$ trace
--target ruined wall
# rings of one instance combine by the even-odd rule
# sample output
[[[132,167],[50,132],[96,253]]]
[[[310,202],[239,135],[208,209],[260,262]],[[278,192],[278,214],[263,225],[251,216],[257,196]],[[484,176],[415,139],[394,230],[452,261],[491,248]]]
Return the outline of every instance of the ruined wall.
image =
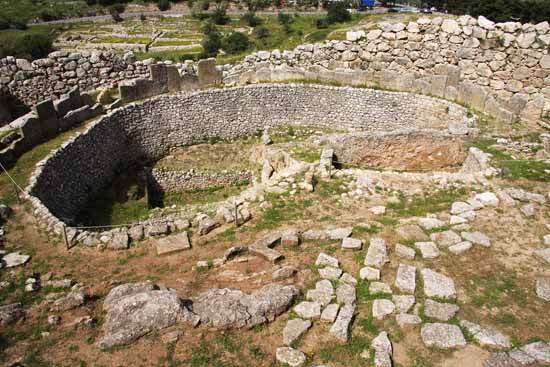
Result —
[[[344,84],[376,82],[383,87],[431,94],[471,104],[476,108],[495,116],[500,120],[509,122],[518,118],[545,123],[540,118],[544,110],[550,110],[550,26],[547,21],[536,25],[510,22],[496,24],[482,17],[477,19],[467,16],[454,19],[434,18],[420,18],[417,22],[391,24],[383,22],[366,31],[348,32],[348,41],[327,41],[323,43],[301,45],[291,51],[260,51],[246,57],[244,62],[232,67],[226,75],[225,82],[237,84],[281,79],[306,78],[336,80]],[[346,74],[349,69],[360,71],[361,74]]]
[[[299,124],[354,129],[368,131],[392,131],[405,128],[426,127],[425,118],[429,121],[432,115],[446,111],[446,119],[434,121],[431,127],[445,129],[444,124],[461,124],[465,126],[467,122],[467,109],[449,102],[429,97],[407,93],[378,91],[369,89],[287,84],[279,85],[260,85],[223,89],[214,89],[185,94],[165,95],[142,102],[128,105],[104,116],[84,132],[71,139],[39,164],[28,189],[37,210],[37,216],[52,227],[60,224],[56,217],[70,222],[85,204],[89,196],[103,187],[111,178],[116,167],[134,161],[156,160],[164,156],[175,146],[193,144],[216,138],[230,139],[252,134],[267,127],[274,127],[284,124]],[[435,113],[429,113],[430,107]]]
[[[244,181],[252,181],[253,176],[251,172],[208,172],[192,170],[186,171],[175,171],[163,169],[152,169],[150,176],[150,182],[155,190],[159,192],[181,192],[223,186],[223,187],[236,185]]]

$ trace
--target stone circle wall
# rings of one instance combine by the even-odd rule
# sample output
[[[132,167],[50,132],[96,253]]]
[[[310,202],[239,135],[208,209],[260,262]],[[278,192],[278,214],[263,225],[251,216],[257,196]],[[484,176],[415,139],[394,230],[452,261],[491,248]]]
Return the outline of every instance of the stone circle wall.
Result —
[[[156,160],[167,154],[175,146],[194,144],[216,138],[231,139],[252,134],[267,127],[274,127],[284,124],[299,124],[352,129],[366,131],[394,131],[406,128],[431,128],[445,130],[451,124],[466,124],[468,112],[465,108],[443,100],[409,93],[389,92],[360,88],[284,84],[276,85],[263,84],[243,87],[204,90],[188,94],[164,95],[139,103],[133,103],[107,114],[82,133],[76,135],[38,164],[28,189],[38,219],[51,228],[61,225],[60,221],[72,223],[90,195],[103,188],[109,181],[118,167],[132,162]]]
[[[165,169],[160,169],[156,168],[151,170],[150,177],[155,190],[161,192],[182,192],[192,190],[196,190],[205,189],[211,187],[223,186],[223,187],[235,185],[241,182],[247,181],[251,182],[253,177],[253,173],[248,171],[238,172],[210,172],[193,170],[181,171],[176,171]]]

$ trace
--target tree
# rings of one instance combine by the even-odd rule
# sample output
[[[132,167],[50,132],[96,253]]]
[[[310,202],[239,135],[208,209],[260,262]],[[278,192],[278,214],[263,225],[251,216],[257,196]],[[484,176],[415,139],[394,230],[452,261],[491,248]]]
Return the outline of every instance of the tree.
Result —
[[[347,9],[348,5],[344,2],[335,2],[330,5],[328,9],[327,16],[328,21],[330,24],[335,23],[348,21],[351,19],[351,15]]]
[[[223,25],[227,24],[230,20],[230,19],[227,15],[225,6],[218,6],[210,16],[210,18],[215,24],[219,25]]]
[[[257,17],[253,11],[249,11],[242,16],[242,19],[251,27],[255,27],[260,24],[262,23],[262,19],[259,17]]]
[[[278,21],[282,26],[285,33],[290,33],[291,31],[291,27],[292,19],[290,15],[282,12],[281,12],[279,13],[278,14]]]
[[[251,43],[247,35],[243,33],[239,32],[233,32],[225,37],[223,41],[223,50],[230,54],[234,54],[239,53],[245,51],[251,47]]]
[[[268,28],[267,27],[262,25],[255,28],[253,32],[256,37],[257,38],[263,41],[270,36],[270,32]]]
[[[160,11],[165,11],[169,9],[170,9],[171,6],[169,0],[158,0],[157,6]]]
[[[205,35],[201,43],[203,50],[203,57],[209,57],[216,56],[220,48],[222,48],[222,41],[220,33],[217,30],[214,24],[210,21],[207,21],[203,27],[202,30]]]
[[[109,12],[115,22],[120,22],[123,20],[120,14],[124,12],[125,8],[126,7],[122,4],[118,3],[118,4],[111,5],[109,8]]]

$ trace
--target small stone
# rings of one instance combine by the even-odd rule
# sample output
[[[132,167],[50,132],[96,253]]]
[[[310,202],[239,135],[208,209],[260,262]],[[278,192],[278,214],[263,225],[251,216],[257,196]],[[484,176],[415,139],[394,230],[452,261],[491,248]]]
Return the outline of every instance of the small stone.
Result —
[[[520,348],[523,351],[533,358],[539,363],[543,364],[544,363],[550,363],[550,343],[539,342],[535,342],[526,345]]]
[[[455,232],[451,230],[450,230],[445,231],[431,234],[430,237],[432,241],[437,243],[439,247],[447,248],[448,247],[458,243],[462,241],[461,237]]]
[[[22,307],[21,303],[7,304],[9,305],[0,306],[0,325],[4,326],[12,324],[20,320],[25,316],[25,312]]]
[[[343,227],[345,228],[341,228],[331,229],[326,231],[327,235],[330,240],[342,240],[347,237],[349,237],[352,233],[352,227]]]
[[[185,231],[178,234],[157,239],[154,241],[154,245],[159,256],[172,254],[178,252],[190,249],[191,245],[189,239],[188,232]]]
[[[297,235],[295,234],[289,233],[285,233],[287,234],[283,234],[281,238],[281,246],[286,247],[298,246],[299,244],[299,239]]]
[[[349,273],[345,273],[340,277],[339,281],[345,283],[355,286],[358,284],[357,279],[350,274]]]
[[[545,262],[549,264],[550,264],[550,248],[545,248],[547,249],[540,249],[536,250],[533,252],[535,256],[536,257]]]
[[[386,210],[386,207],[384,206],[376,206],[371,208],[370,207],[370,211],[375,215],[381,215],[385,214]]]
[[[330,304],[326,306],[321,315],[321,321],[323,322],[334,323],[337,317],[340,306],[337,304]]]
[[[501,333],[495,329],[490,327],[483,327],[477,324],[464,320],[461,320],[460,325],[482,346],[501,349],[507,349],[511,347],[511,343],[509,338]]]
[[[459,306],[454,304],[437,302],[430,299],[427,299],[424,304],[424,312],[426,316],[442,321],[448,321],[454,317],[459,310]]]
[[[375,281],[370,283],[369,288],[369,294],[373,295],[378,294],[390,294],[393,292],[392,291],[390,287],[387,283]]]
[[[349,238],[344,238],[342,241],[342,249],[357,250],[361,250],[363,245],[363,241],[359,239],[348,237]]]
[[[114,233],[114,234],[111,241],[109,245],[109,248],[115,250],[123,250],[128,249],[129,245],[129,237],[127,232],[125,231],[121,231]]]
[[[396,307],[395,308],[395,304],[391,301],[386,299],[377,299],[373,301],[372,310],[372,314],[375,319],[380,320],[381,320],[386,316],[394,312]]]
[[[360,269],[360,273],[359,275],[362,280],[368,280],[370,281],[375,280],[379,280],[380,278],[380,270],[375,268],[369,267],[364,267]]]
[[[452,279],[444,275],[429,269],[422,269],[421,274],[423,279],[424,287],[424,292],[427,297],[431,297],[446,298],[452,299],[456,298],[456,291],[454,283]]]
[[[462,224],[467,223],[467,220],[459,216],[452,215],[450,218],[450,224],[453,225]]]
[[[455,325],[440,323],[426,323],[421,330],[421,336],[424,344],[430,347],[435,347],[443,349],[462,347],[466,346],[466,341],[459,327]]]
[[[535,208],[533,204],[526,204],[521,207],[520,210],[526,217],[531,217],[535,215]]]
[[[550,278],[540,278],[536,279],[535,284],[536,295],[540,298],[548,302],[550,302]]]
[[[477,232],[461,232],[461,235],[464,240],[470,242],[474,244],[480,245],[484,247],[490,247],[491,245],[490,239],[484,234],[480,232],[476,231]]]
[[[310,318],[319,318],[321,314],[321,304],[317,302],[313,302],[303,301],[294,307],[294,312],[299,316],[303,318],[309,319]]]
[[[453,245],[448,248],[449,251],[454,254],[457,255],[467,251],[472,247],[472,243],[468,241],[464,241],[457,244]]]
[[[177,342],[183,334],[183,332],[179,330],[169,332],[165,333],[161,336],[161,340],[164,344],[168,344],[177,343]]]
[[[339,267],[339,263],[337,259],[324,253],[320,253],[317,258],[315,264],[316,266],[321,267],[319,266],[324,266]]]
[[[407,313],[415,303],[416,300],[414,295],[392,295],[392,300],[395,304],[399,313]]]
[[[497,196],[494,193],[490,192],[486,192],[475,195],[475,199],[479,201],[485,205],[485,206],[489,206],[496,207],[499,205],[499,200]]]
[[[286,345],[290,345],[297,340],[303,335],[307,332],[307,331],[312,325],[311,321],[307,320],[297,319],[293,319],[288,321],[283,330],[283,343]]]
[[[48,324],[51,325],[59,325],[60,321],[61,321],[61,317],[57,315],[49,315],[47,319]]]
[[[334,289],[332,283],[328,280],[324,279],[316,283],[316,288],[307,292],[306,297],[309,300],[319,303],[324,306],[330,303],[334,297]]]
[[[52,306],[52,310],[57,311],[66,311],[80,306],[84,304],[87,299],[87,295],[84,291],[80,290],[75,290],[70,292],[66,295],[58,299],[54,302]]]
[[[410,259],[414,259],[414,258],[416,254],[415,250],[407,246],[402,245],[400,244],[396,244],[395,249],[396,254],[401,257],[403,258]]]
[[[543,236],[543,244],[547,246],[550,246],[550,234]]]
[[[275,280],[280,280],[287,279],[293,276],[297,273],[297,269],[293,267],[289,266],[284,266],[272,272],[272,279]]]
[[[474,210],[470,210],[472,211],[469,211],[458,214],[459,217],[463,217],[462,218],[467,220],[468,221],[473,221],[476,217],[476,213]]]
[[[343,272],[340,268],[336,268],[331,266],[326,266],[328,267],[321,268],[318,270],[321,277],[325,279],[334,280],[338,280],[342,274]]]
[[[418,315],[401,313],[396,316],[396,320],[397,324],[401,327],[403,327],[407,325],[416,325],[421,324],[422,320],[421,319]]]
[[[299,367],[305,364],[306,360],[307,360],[306,355],[302,352],[297,350],[290,347],[279,347],[276,351],[276,359],[281,363],[283,363],[291,367]]]
[[[22,255],[18,252],[13,252],[3,256],[2,261],[5,267],[9,268],[18,266],[26,264],[29,260],[30,256],[26,255]]]
[[[364,265],[365,265],[377,268],[381,268],[385,263],[389,262],[389,258],[387,252],[387,248],[386,241],[381,238],[372,238],[365,258]]]
[[[395,282],[395,286],[402,292],[407,293],[414,293],[416,285],[416,267],[410,265],[404,264],[399,264],[398,268]]]
[[[420,251],[423,258],[426,259],[431,259],[439,257],[440,253],[435,243],[431,242],[417,242],[413,245]]]
[[[337,318],[331,328],[329,332],[338,339],[343,342],[347,342],[349,335],[349,327],[353,318],[355,311],[355,305],[350,304],[346,304],[341,308]]]
[[[454,202],[452,205],[451,210],[451,214],[456,215],[458,215],[466,212],[473,211],[473,207],[469,204],[465,202]]]
[[[419,225],[426,230],[431,230],[443,227],[445,224],[444,222],[438,219],[434,218],[420,218],[418,221]]]
[[[341,283],[337,286],[336,291],[337,301],[342,304],[354,304],[356,300],[356,290],[354,286],[346,283]]]
[[[409,242],[420,241],[425,241],[429,239],[428,237],[422,230],[418,225],[412,224],[402,225],[397,227],[396,230],[397,235],[405,241]]]

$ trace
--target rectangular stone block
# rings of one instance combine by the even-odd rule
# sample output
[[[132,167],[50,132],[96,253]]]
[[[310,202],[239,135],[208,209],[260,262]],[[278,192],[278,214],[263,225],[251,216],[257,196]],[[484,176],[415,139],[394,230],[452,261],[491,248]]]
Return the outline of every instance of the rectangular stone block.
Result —
[[[28,115],[24,117],[25,119],[21,126],[21,132],[23,136],[24,140],[27,145],[29,149],[41,143],[45,140],[40,122],[34,115]]]
[[[160,64],[153,64],[149,66],[151,79],[155,82],[163,84],[166,84],[167,80],[167,65],[158,63]]]
[[[73,108],[72,102],[70,97],[66,95],[64,95],[59,99],[55,101],[54,102],[54,107],[57,112],[58,117],[60,118],[64,116],[70,111],[76,108]]]
[[[167,65],[166,68],[166,81],[168,92],[171,93],[177,92],[181,90],[181,78],[178,70],[176,66],[174,65]]]
[[[82,103],[80,91],[78,86],[75,86],[70,90],[68,94],[67,94],[71,102],[72,109],[77,109],[83,106],[83,103]]]
[[[199,86],[199,81],[197,76],[189,74],[186,74],[180,77],[180,90],[185,91],[189,91],[198,89],[200,85]]]
[[[216,68],[216,62],[214,58],[210,58],[208,59],[204,59],[199,61],[197,67],[197,72],[199,80],[201,87],[207,87],[219,85],[222,83],[223,75],[221,71]]]

